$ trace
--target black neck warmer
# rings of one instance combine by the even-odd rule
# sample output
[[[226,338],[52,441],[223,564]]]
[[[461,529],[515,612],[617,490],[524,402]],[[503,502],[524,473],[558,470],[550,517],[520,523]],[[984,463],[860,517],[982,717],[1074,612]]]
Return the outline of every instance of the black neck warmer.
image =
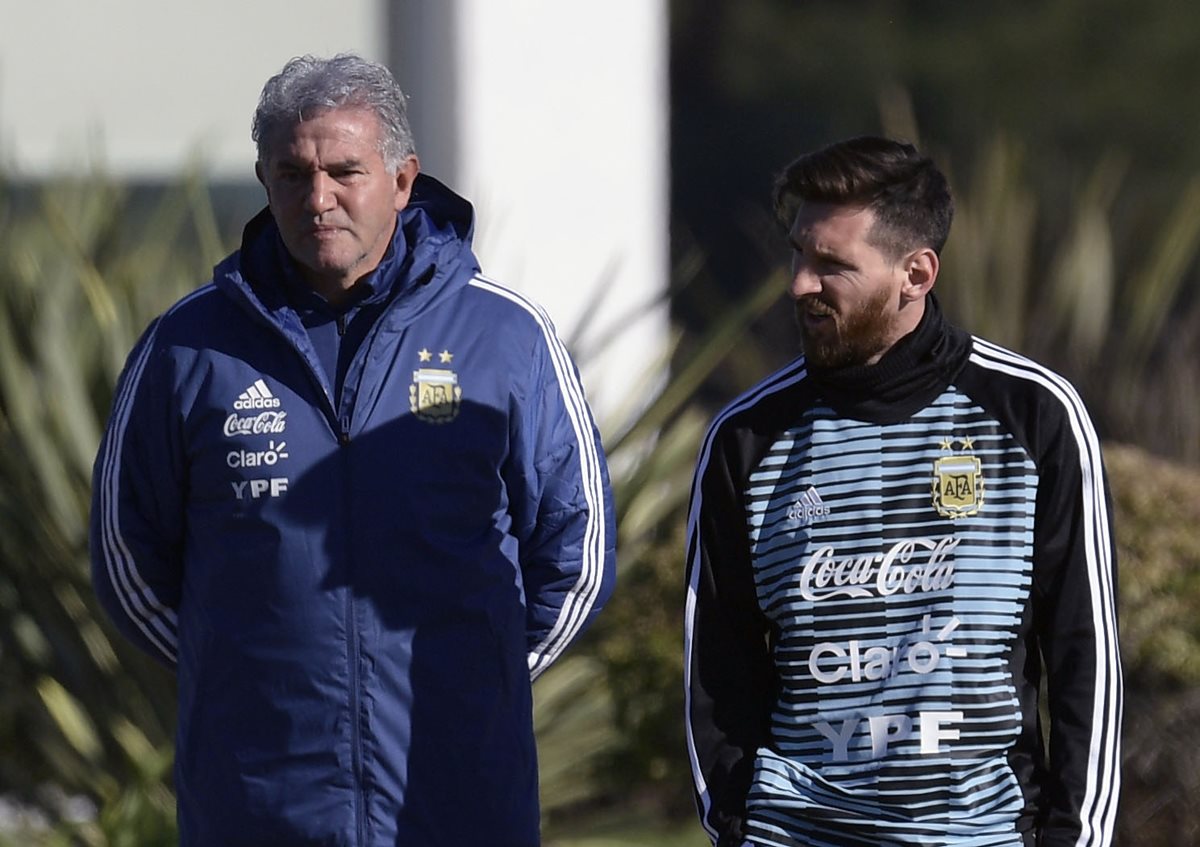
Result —
[[[808,371],[820,398],[842,416],[876,423],[887,423],[905,419],[937,398],[961,371],[970,353],[971,341],[969,334],[947,322],[935,297],[931,294],[927,297],[925,311],[917,327],[899,341],[875,364],[826,369],[809,364]]]

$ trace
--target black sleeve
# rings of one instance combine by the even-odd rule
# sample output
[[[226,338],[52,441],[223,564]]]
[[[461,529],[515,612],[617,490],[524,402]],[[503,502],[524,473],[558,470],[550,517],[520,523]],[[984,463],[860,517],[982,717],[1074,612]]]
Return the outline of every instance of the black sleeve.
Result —
[[[1041,847],[1073,845],[1109,845],[1113,839],[1119,781],[1122,692],[1116,609],[1116,556],[1112,528],[1112,509],[1098,439],[1076,394],[1064,390],[1056,407],[1044,408],[1040,423],[1039,488],[1035,520],[1034,621],[1046,672],[1050,726],[1047,800],[1038,842]]]
[[[744,478],[732,436],[717,429],[706,438],[694,481],[688,524],[687,555],[688,590],[685,629],[686,727],[696,798],[702,824],[716,845],[742,845],[746,802],[757,749],[769,741],[770,712],[777,688],[771,651],[771,625],[758,603],[750,561],[746,519],[739,480]]]

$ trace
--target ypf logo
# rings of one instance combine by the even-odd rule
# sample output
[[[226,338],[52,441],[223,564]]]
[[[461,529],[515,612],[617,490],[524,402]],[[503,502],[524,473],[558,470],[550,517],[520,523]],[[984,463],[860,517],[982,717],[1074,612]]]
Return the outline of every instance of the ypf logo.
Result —
[[[274,477],[234,481],[230,483],[236,498],[240,500],[256,500],[264,498],[277,498],[282,496],[288,489],[289,478],[281,477]]]

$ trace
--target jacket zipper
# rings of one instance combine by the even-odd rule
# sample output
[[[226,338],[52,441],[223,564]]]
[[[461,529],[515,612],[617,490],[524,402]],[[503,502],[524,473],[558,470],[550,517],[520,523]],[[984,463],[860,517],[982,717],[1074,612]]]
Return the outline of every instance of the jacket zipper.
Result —
[[[354,777],[354,804],[357,844],[361,846],[366,844],[365,790],[363,777],[361,697],[360,634],[358,630],[351,571],[353,566],[352,553],[352,543],[353,528],[347,525],[345,561],[348,573],[345,600],[345,612],[348,635],[347,649],[352,741],[352,765]],[[350,414],[341,412],[338,417],[338,443],[344,447],[350,444]],[[348,474],[343,477],[343,485],[350,487],[351,483]],[[343,456],[343,462],[348,461],[348,457]]]
[[[349,634],[348,653],[350,676],[350,704],[352,723],[352,764],[355,782],[354,793],[354,806],[358,845],[365,845],[365,792],[363,782],[362,749],[362,737],[359,688],[360,682],[359,655],[359,637],[354,606],[354,594],[352,589],[346,588],[346,611]]]
[[[361,701],[359,688],[361,683],[361,670],[359,662],[360,638],[354,606],[354,591],[348,584],[346,591],[345,612],[348,634],[347,654],[350,683],[350,699],[352,746],[352,765],[354,780],[353,800],[357,840],[359,847],[366,844],[365,794],[362,759],[362,722],[360,713]],[[335,399],[318,375],[317,371],[307,357],[300,355],[313,383],[325,399],[333,431],[338,444],[344,448],[351,442],[351,415],[340,410],[340,398]],[[337,325],[339,335],[344,335],[347,327],[343,319],[339,318]],[[276,327],[288,346],[296,349],[287,333]],[[347,533],[346,560],[350,564],[350,533]],[[348,498],[343,498],[343,502],[348,502]],[[344,484],[349,487],[348,479]]]

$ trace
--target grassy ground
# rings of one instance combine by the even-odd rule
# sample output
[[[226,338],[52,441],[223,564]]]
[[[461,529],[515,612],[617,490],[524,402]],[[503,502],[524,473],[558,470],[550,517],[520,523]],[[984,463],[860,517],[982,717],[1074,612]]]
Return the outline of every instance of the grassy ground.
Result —
[[[572,827],[560,826],[546,833],[542,847],[705,847],[711,843],[694,819],[681,824],[665,825],[661,822],[635,817],[625,819],[609,820]]]

